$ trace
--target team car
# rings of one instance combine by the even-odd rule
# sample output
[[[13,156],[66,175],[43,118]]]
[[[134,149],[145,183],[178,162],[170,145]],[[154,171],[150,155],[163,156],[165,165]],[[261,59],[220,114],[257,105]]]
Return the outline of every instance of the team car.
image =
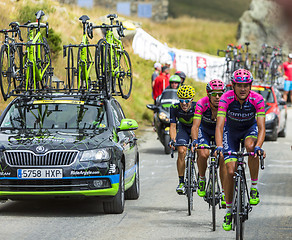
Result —
[[[105,99],[92,96],[82,97],[77,95],[65,96],[54,94],[54,96],[40,97],[17,97],[6,108],[0,118],[0,200],[14,200],[48,198],[91,198],[96,197],[103,202],[104,213],[123,213],[125,199],[138,199],[140,193],[139,180],[139,154],[137,144],[137,139],[133,131],[139,127],[134,119],[126,119],[121,106],[115,98]]]
[[[282,99],[282,95],[278,89],[273,85],[257,85],[255,84],[252,86],[252,90],[262,95],[264,99],[265,103],[266,121],[265,119],[266,136],[267,140],[276,141],[278,136],[281,137],[286,137],[287,113],[287,107],[286,102]]]

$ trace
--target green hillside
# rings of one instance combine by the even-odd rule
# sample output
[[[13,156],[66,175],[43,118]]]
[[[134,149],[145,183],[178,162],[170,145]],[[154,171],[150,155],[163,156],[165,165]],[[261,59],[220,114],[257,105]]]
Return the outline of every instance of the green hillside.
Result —
[[[198,18],[214,20],[218,21],[218,20],[222,21],[231,22],[237,22],[240,17],[244,11],[248,9],[250,4],[251,0],[191,0],[169,0],[169,16],[175,18],[183,16],[188,16]]]

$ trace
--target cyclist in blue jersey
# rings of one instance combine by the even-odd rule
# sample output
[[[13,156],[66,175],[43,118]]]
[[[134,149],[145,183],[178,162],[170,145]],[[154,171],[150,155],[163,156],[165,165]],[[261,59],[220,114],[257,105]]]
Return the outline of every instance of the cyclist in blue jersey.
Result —
[[[259,202],[259,192],[257,188],[259,165],[258,155],[263,155],[265,158],[265,153],[262,148],[265,136],[265,106],[263,97],[258,93],[251,91],[251,87],[253,80],[252,74],[248,70],[240,69],[234,72],[231,79],[233,90],[228,91],[221,96],[218,109],[215,136],[217,147],[215,152],[222,154],[223,151],[238,151],[240,146],[241,139],[243,139],[247,152],[254,152],[256,156],[250,156],[248,159],[248,163],[251,179],[250,202],[251,205],[257,205]],[[224,158],[227,169],[227,174],[224,178],[224,187],[226,198],[226,213],[222,227],[226,231],[230,231],[232,228],[232,206],[234,183],[233,177],[236,170],[236,165],[237,157],[230,155],[232,156],[225,156]]]
[[[174,145],[176,145],[178,150],[177,169],[179,180],[179,184],[176,189],[178,194],[184,194],[185,192],[184,180],[185,166],[185,159],[187,148],[184,144],[188,144],[190,140],[191,130],[193,120],[194,116],[195,108],[196,103],[192,101],[195,95],[195,91],[193,87],[188,85],[180,86],[177,92],[177,95],[179,99],[179,103],[172,105],[170,109],[170,136],[171,140],[169,144],[170,147],[175,148]]]

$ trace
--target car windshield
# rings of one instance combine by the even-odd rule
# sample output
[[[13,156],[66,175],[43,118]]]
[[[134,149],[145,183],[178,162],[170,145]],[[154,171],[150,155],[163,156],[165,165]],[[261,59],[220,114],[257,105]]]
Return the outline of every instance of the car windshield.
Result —
[[[179,102],[179,100],[177,94],[177,89],[165,89],[162,94],[160,99],[160,103],[162,104],[167,103],[171,103],[173,104]]]
[[[49,100],[45,101],[41,100],[37,100],[26,104],[19,102],[13,104],[5,116],[1,124],[1,128],[24,129],[87,129],[106,128],[107,124],[107,120],[103,104],[93,105],[86,105],[83,101],[61,100]]]
[[[258,87],[252,87],[252,91],[254,91],[262,95],[264,99],[265,103],[273,103],[275,102],[274,97],[274,96],[271,89],[270,88]]]

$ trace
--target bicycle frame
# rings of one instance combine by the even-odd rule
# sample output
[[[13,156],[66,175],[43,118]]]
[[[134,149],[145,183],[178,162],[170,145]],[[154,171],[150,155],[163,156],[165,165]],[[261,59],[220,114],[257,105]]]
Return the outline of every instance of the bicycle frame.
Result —
[[[86,82],[86,89],[89,89],[89,77],[91,69],[94,63],[90,50],[87,48],[90,46],[96,46],[94,45],[90,45],[88,39],[86,35],[86,33],[84,33],[82,39],[82,41],[79,47],[80,49],[80,63],[81,63],[78,69],[78,89],[79,89],[81,85],[81,81],[83,78]],[[89,59],[89,64],[88,68],[87,69],[88,61]],[[89,58],[88,60],[87,56],[89,56]]]
[[[26,60],[28,65],[32,65],[33,76],[34,82],[34,89],[36,89],[36,81],[42,81],[42,79],[45,73],[50,65],[51,59],[49,58],[50,59],[42,71],[42,69],[38,67],[38,62],[40,58],[41,60],[41,45],[44,45],[43,40],[42,34],[38,29],[35,36],[33,28],[29,28],[28,31],[28,42],[26,45],[26,53],[27,51]],[[30,68],[26,73],[26,84],[25,89],[28,90],[29,81],[30,75]]]

